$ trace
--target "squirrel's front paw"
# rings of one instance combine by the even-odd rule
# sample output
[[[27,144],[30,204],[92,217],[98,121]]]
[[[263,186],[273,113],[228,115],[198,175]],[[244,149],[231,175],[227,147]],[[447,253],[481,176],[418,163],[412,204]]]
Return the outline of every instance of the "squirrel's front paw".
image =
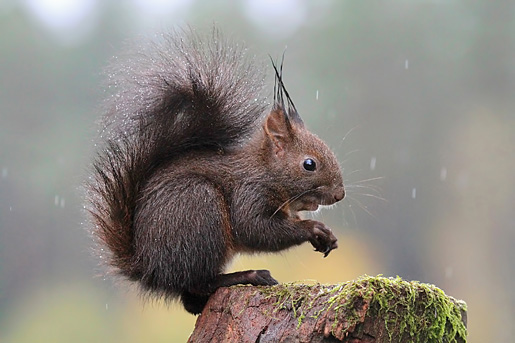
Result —
[[[326,226],[322,223],[318,222],[314,222],[314,224],[311,230],[311,236],[309,240],[315,249],[315,250],[323,253],[325,258],[334,248],[335,250],[338,246],[337,243],[337,239],[332,232],[331,229]]]

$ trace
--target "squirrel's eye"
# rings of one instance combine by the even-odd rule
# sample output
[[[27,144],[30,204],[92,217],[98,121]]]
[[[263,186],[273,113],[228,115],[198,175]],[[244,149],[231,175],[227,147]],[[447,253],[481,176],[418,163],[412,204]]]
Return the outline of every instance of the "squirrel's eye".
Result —
[[[308,171],[315,171],[316,169],[316,163],[313,159],[307,158],[309,159],[304,160],[303,165],[304,169]]]

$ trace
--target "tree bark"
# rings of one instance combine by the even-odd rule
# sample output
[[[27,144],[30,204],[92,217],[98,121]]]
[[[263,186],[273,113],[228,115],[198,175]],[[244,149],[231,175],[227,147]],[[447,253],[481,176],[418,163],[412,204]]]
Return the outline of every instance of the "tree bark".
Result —
[[[209,300],[198,320],[188,342],[239,342],[350,342],[354,343],[393,342],[466,342],[466,304],[447,295],[435,286],[416,282],[408,282],[398,278],[370,277],[366,276],[350,282],[333,285],[284,284],[270,287],[236,286],[228,288],[220,288]]]

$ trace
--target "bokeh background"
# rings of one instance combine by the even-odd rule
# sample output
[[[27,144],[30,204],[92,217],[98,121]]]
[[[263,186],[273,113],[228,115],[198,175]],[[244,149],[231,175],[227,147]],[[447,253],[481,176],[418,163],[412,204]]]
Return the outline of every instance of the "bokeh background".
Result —
[[[246,42],[252,52],[267,63],[268,55],[279,58],[285,50],[285,83],[307,125],[334,148],[344,168],[348,197],[336,207],[315,215],[336,230],[340,246],[325,259],[306,245],[281,254],[238,258],[229,269],[268,268],[279,281],[316,280],[326,283],[350,280],[363,274],[393,276],[437,284],[448,294],[469,303],[469,342],[512,342],[515,335],[515,95],[515,1],[422,0],[412,1],[262,0],[230,1],[175,0],[171,1],[32,0],[0,1],[0,342],[185,342],[196,321],[176,304],[167,305],[157,301],[143,302],[132,287],[105,279],[90,252],[91,241],[84,229],[80,185],[90,166],[101,98],[102,70],[112,56],[120,52],[125,41],[186,24],[207,32],[214,23],[228,35]]]

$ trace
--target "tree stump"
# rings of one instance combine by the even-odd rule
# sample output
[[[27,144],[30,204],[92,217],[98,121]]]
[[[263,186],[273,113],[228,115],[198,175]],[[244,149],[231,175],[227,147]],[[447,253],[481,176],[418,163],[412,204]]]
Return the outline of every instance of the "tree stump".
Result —
[[[188,341],[192,343],[203,342],[258,342],[262,343],[267,342],[377,342],[466,342],[466,304],[447,295],[435,286],[414,281],[410,282],[397,278],[372,277],[364,276],[354,281],[332,285],[282,284],[268,287],[238,286],[227,288],[220,288],[210,299],[196,323],[195,328]]]

